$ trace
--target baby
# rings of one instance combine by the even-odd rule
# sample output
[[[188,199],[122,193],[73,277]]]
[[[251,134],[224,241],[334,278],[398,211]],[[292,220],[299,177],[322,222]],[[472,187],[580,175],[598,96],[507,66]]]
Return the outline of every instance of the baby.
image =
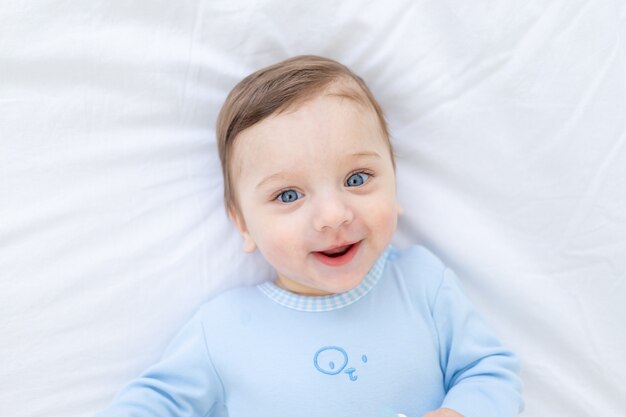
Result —
[[[398,218],[394,158],[383,111],[363,81],[342,64],[321,57],[298,56],[260,70],[243,79],[228,96],[218,118],[217,136],[224,177],[225,206],[242,237],[245,252],[259,251],[276,271],[275,281],[225,292],[204,304],[173,340],[159,361],[119,393],[111,406],[98,417],[164,417],[168,416],[291,417],[502,417],[517,416],[522,406],[517,358],[503,347],[459,289],[454,273],[427,249],[418,246],[399,251],[390,246]]]

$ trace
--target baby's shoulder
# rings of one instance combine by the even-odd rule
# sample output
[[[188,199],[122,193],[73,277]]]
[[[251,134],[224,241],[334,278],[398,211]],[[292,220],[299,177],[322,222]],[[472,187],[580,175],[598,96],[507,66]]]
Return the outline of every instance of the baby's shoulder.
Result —
[[[430,295],[429,298],[437,292],[443,280],[446,267],[445,263],[435,254],[430,250],[423,246],[419,245],[414,245],[401,249],[392,248],[389,254],[388,262],[391,270],[407,289],[414,294],[419,294]]]
[[[205,323],[217,322],[226,323],[230,320],[239,320],[242,315],[254,308],[254,305],[259,302],[259,292],[255,286],[245,286],[229,289],[217,294],[202,304],[197,311],[197,315],[200,320]]]
[[[442,260],[430,250],[423,246],[419,245],[412,245],[402,249],[392,248],[389,255],[389,262],[396,265],[403,270],[414,272],[420,272],[418,271],[440,274],[446,269],[446,266]]]

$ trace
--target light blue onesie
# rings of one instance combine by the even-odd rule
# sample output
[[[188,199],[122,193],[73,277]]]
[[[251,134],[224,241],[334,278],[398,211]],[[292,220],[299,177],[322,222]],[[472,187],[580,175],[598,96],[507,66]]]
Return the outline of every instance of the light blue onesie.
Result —
[[[171,343],[160,360],[120,392],[110,406],[97,417],[224,417],[394,417],[399,413],[412,417],[421,417],[426,412],[443,406],[454,409],[467,417],[516,417],[522,406],[517,360],[514,354],[503,347],[459,289],[454,273],[425,248],[417,246],[401,251],[390,248],[378,260],[358,287],[346,293],[320,297],[297,296],[269,283],[225,292],[202,306]]]

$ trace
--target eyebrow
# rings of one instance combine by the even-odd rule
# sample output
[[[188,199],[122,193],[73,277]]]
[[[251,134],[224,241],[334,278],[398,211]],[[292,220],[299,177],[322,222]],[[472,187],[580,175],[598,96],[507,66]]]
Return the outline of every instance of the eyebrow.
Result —
[[[284,179],[288,178],[288,174],[287,176],[284,172],[280,172],[269,176],[265,178],[257,184],[256,188],[258,189],[262,187],[265,183],[270,182],[274,180],[280,179]]]
[[[380,154],[378,152],[370,151],[362,151],[364,152],[360,152],[350,155],[352,157],[370,157],[381,158]]]
[[[256,187],[258,189],[262,187],[266,183],[274,180],[283,179],[288,179],[290,176],[290,172],[279,172],[266,177],[257,184]],[[359,158],[367,157],[372,158],[382,159],[379,153],[372,151],[365,151],[359,152],[347,156],[352,159]]]

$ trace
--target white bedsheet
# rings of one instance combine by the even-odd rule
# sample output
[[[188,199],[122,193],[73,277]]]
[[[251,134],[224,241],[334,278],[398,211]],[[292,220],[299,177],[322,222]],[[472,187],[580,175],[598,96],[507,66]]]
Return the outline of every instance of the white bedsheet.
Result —
[[[260,67],[301,52],[325,55],[343,61],[367,81],[387,112],[398,157],[398,191],[404,210],[395,244],[424,243],[457,270],[471,298],[522,361],[527,417],[617,417],[626,415],[626,303],[626,3],[620,0],[516,0],[295,1],[193,0],[169,1],[10,1],[0,6],[0,416],[15,417],[87,417],[105,405],[123,384],[157,359],[167,342],[203,300],[226,288],[270,278],[270,270],[259,257],[245,257],[239,239],[223,212],[220,170],[214,140],[214,121],[226,94],[241,77]]]

